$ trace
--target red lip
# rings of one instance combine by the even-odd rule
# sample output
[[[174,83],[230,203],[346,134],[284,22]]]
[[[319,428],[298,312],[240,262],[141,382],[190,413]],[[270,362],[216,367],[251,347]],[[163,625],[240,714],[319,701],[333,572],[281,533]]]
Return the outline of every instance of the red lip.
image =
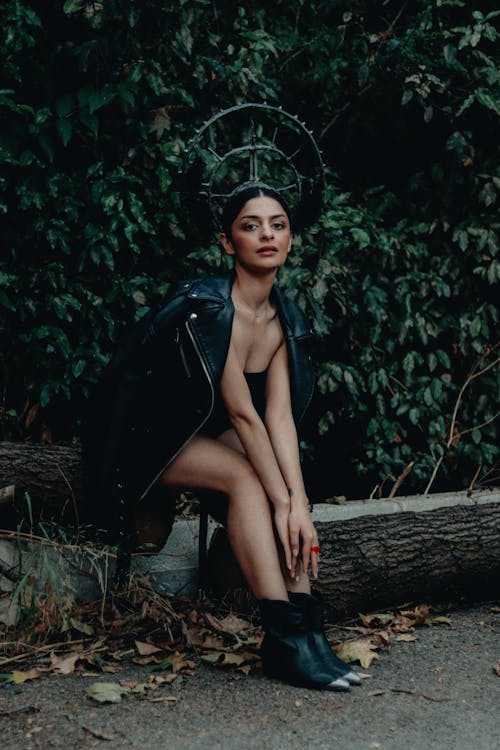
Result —
[[[257,252],[259,253],[268,252],[278,252],[278,248],[275,246],[264,246],[260,248],[259,248]]]

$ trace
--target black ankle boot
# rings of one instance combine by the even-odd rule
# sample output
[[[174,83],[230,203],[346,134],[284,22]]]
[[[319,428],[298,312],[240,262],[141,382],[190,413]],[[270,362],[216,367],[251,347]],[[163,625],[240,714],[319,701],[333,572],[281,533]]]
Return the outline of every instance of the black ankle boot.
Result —
[[[348,682],[351,685],[361,685],[361,679],[357,673],[334,653],[331,648],[326,637],[323,624],[324,620],[324,607],[322,599],[319,594],[315,594],[311,595],[303,593],[295,593],[289,592],[289,600],[294,604],[304,613],[305,620],[311,631],[315,646],[318,653],[326,665],[331,669],[336,669],[338,675]]]
[[[338,670],[333,670],[326,665],[318,654],[303,612],[296,606],[288,601],[276,600],[260,600],[260,605],[265,636],[262,645],[261,651],[264,673],[270,677],[274,677],[298,686],[336,691],[348,691],[350,687],[348,682],[339,676]]]

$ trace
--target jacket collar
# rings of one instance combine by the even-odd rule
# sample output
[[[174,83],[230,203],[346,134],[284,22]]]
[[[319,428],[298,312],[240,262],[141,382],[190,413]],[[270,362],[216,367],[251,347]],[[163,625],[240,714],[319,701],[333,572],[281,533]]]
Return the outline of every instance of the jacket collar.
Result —
[[[192,299],[222,302],[233,309],[231,294],[234,277],[234,273],[230,272],[223,275],[204,277],[194,282],[187,296]],[[284,325],[288,334],[295,338],[306,338],[314,335],[305,317],[295,303],[290,300],[275,284],[272,290],[272,297],[276,303],[280,319]]]

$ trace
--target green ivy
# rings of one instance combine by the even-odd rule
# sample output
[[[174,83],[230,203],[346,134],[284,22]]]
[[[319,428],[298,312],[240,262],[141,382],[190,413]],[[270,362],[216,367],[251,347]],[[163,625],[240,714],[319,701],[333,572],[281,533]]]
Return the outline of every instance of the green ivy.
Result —
[[[498,395],[497,339],[500,262],[498,255],[498,118],[500,107],[497,49],[499,12],[482,2],[473,10],[463,0],[334,3],[317,0],[242,5],[204,0],[45,3],[3,0],[0,51],[0,210],[2,217],[0,284],[2,395],[0,431],[2,439],[70,440],[77,436],[87,397],[127,324],[161,302],[176,278],[215,270],[221,260],[217,243],[192,245],[175,186],[183,151],[195,125],[215,110],[247,99],[279,103],[313,125],[329,169],[324,211],[316,225],[297,242],[279,282],[308,312],[316,329],[317,394],[304,448],[307,464],[313,464],[318,494],[384,494],[410,462],[415,462],[403,489],[423,491],[438,461],[443,460],[434,488],[467,487],[479,468],[476,481],[487,481],[497,456],[496,400]],[[485,372],[462,388],[474,367]]]

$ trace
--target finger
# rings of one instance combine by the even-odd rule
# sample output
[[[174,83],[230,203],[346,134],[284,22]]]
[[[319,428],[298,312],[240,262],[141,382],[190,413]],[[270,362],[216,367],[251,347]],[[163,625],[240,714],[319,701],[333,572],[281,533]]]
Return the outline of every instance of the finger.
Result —
[[[298,577],[298,567],[300,547],[299,533],[298,529],[290,528],[289,533],[290,543],[292,558],[292,567],[291,572],[292,578]]]
[[[319,546],[317,538],[312,545],[311,554],[311,565],[313,578],[316,579],[318,578],[319,552]]]
[[[275,519],[275,524],[277,533],[281,543],[284,553],[286,566],[292,576],[292,572],[293,564],[292,555],[289,542],[288,529],[288,525],[287,520]]]
[[[311,561],[311,541],[306,538],[303,542],[302,549],[302,562],[305,575],[308,573],[310,561]]]

